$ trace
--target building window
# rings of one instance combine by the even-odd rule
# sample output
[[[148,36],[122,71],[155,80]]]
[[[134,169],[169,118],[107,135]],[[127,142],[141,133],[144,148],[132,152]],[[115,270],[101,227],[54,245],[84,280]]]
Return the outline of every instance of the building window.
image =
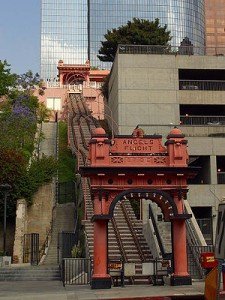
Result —
[[[220,184],[225,184],[225,156],[217,156],[217,183]]]
[[[47,105],[46,103],[47,108],[52,110],[59,111],[61,110],[61,98],[47,98]]]
[[[210,171],[210,156],[190,156],[189,159],[189,166],[194,167],[200,167],[197,174],[194,178],[188,179],[188,184],[209,184],[211,183],[210,176],[211,176]]]

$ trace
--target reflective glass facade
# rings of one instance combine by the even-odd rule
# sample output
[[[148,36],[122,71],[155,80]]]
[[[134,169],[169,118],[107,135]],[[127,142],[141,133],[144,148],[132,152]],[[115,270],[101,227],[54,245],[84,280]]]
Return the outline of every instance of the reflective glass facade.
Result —
[[[221,54],[225,55],[225,0],[205,0],[205,13],[206,21],[205,19],[206,25],[206,41],[207,53],[210,54],[215,54],[215,51],[217,54]]]
[[[84,0],[42,0],[41,25],[41,78],[48,79],[56,77],[57,73],[57,63],[61,58],[66,63],[84,63],[87,59],[87,47],[88,43],[87,38],[87,2]]]
[[[172,45],[179,45],[182,40],[186,37],[188,37],[192,44],[196,47],[204,47],[204,0],[90,0],[90,26],[91,32],[90,36],[91,40],[91,63],[95,66],[101,66],[102,63],[95,57],[100,47],[100,42],[107,31],[107,29],[111,29],[119,26],[125,24],[134,17],[152,20],[159,18],[161,25],[167,24],[173,38],[171,42]]]
[[[90,20],[89,24],[90,28],[90,51],[91,65],[102,68],[107,68],[108,64],[103,64],[97,57],[98,51],[101,45],[100,41],[104,39],[104,34],[110,29],[117,27],[126,23],[134,17],[152,20],[158,17],[162,25],[167,24],[173,38],[171,42],[172,45],[179,45],[182,40],[187,36],[195,47],[204,47],[204,0],[90,0]],[[63,59],[64,63],[85,63],[88,56],[88,33],[87,27],[88,17],[87,0],[42,0],[42,18],[41,41],[41,75],[44,79],[49,78],[56,74],[56,66],[59,59]]]

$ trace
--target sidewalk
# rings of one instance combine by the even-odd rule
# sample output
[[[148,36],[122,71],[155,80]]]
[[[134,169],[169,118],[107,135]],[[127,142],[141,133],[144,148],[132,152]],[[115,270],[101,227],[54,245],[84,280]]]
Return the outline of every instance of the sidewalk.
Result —
[[[193,282],[193,286],[178,286],[174,287],[168,286],[162,286],[142,285],[119,287],[114,287],[110,289],[102,290],[93,290],[88,286],[76,286],[74,285],[63,287],[61,282],[57,281],[41,282],[31,281],[27,282],[15,281],[13,282],[0,282],[0,300],[47,300],[91,300],[100,299],[104,300],[121,299],[141,299],[149,300],[153,297],[158,297],[154,299],[160,299],[159,296],[176,296],[180,299],[187,299],[185,296],[194,296],[189,299],[202,299],[198,297],[204,294],[204,282]],[[182,296],[182,298],[177,296]]]

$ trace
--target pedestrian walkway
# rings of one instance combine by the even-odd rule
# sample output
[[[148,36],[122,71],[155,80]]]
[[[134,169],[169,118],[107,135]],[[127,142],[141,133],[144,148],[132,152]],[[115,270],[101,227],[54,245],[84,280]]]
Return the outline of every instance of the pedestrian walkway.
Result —
[[[76,286],[74,285],[63,287],[61,282],[48,281],[50,282],[0,282],[0,300],[66,300],[92,300],[99,299],[103,300],[124,299],[140,299],[146,300],[155,299],[162,299],[167,296],[173,296],[173,299],[203,299],[204,287],[204,282],[193,282],[193,286],[178,286],[174,287],[168,286],[159,286],[145,285],[118,287],[114,287],[110,289],[102,290],[91,290],[89,286]],[[187,298],[184,296],[190,296]]]
[[[56,154],[56,137],[57,127],[57,123],[50,123],[52,122],[44,123],[43,121],[42,126],[42,132],[44,136],[45,137],[41,140],[40,147],[40,155],[45,154],[43,155],[51,156],[49,155],[55,156]]]

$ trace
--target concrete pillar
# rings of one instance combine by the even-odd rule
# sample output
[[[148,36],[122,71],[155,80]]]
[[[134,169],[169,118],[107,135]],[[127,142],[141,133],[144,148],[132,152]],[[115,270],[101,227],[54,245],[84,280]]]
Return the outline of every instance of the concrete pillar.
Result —
[[[189,276],[188,269],[187,255],[186,236],[186,227],[185,220],[183,219],[174,219],[172,222],[172,227],[173,233],[172,231],[173,239],[173,248],[174,268],[174,272],[172,276],[171,277],[171,285],[175,286],[178,285],[190,285],[192,284],[190,274]]]
[[[210,156],[210,178],[211,184],[217,184],[217,169],[216,156]]]
[[[111,277],[108,273],[108,220],[96,220],[94,223],[94,255],[93,272],[91,285],[92,289],[104,289],[111,288]]]
[[[23,263],[23,248],[24,234],[28,233],[27,232],[27,204],[25,200],[26,199],[19,199],[17,202],[16,218],[15,235],[14,245],[13,254],[13,260],[14,262]]]
[[[178,198],[178,193],[174,194],[174,201],[176,204],[178,212],[178,216],[173,219],[172,220],[172,232],[173,254],[174,272],[171,278],[171,285],[175,286],[180,285],[191,285],[192,281],[190,276],[188,272],[188,266],[187,251],[186,238],[187,240],[186,233],[186,225],[184,215],[184,208],[183,199]]]

